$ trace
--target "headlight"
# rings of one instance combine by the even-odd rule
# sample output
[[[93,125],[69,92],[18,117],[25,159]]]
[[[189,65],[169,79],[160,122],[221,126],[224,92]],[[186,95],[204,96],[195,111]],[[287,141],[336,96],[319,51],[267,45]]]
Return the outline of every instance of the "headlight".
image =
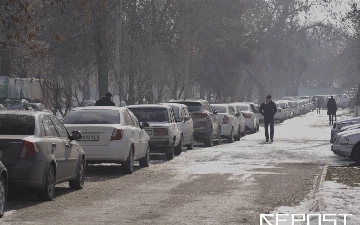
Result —
[[[349,139],[344,137],[345,138],[341,138],[338,143],[342,145],[347,145],[349,141]]]

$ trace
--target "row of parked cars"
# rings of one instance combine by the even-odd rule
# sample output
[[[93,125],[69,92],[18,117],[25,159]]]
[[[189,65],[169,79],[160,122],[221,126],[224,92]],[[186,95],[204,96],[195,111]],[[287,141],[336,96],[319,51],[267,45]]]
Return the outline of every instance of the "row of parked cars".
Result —
[[[148,167],[150,163],[150,152],[163,153],[170,160],[182,153],[183,148],[194,149],[194,141],[202,143],[207,147],[221,144],[223,139],[230,143],[238,141],[245,135],[258,132],[260,119],[258,108],[254,103],[244,102],[221,104],[210,104],[204,100],[185,99],[181,100],[171,100],[167,103],[157,104],[134,105],[125,107],[101,107],[93,106],[73,108],[63,120],[53,115],[39,103],[36,108],[24,100],[9,100],[2,103],[7,110],[0,110],[0,175],[0,216],[4,214],[8,185],[35,188],[38,197],[43,200],[51,200],[54,196],[55,185],[64,182],[68,182],[71,189],[81,189],[84,185],[86,168],[89,164],[106,163],[120,163],[124,173],[131,174],[134,170],[134,162],[139,161],[140,167]],[[286,101],[277,102],[281,121],[305,112],[305,104]]]

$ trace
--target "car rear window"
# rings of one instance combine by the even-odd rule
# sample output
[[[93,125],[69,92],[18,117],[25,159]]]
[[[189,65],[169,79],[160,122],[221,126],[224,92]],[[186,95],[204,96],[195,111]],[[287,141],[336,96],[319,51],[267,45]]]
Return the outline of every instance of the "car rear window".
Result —
[[[226,106],[224,106],[212,105],[212,108],[218,112],[219,113],[226,113]]]
[[[22,109],[22,105],[20,101],[5,101],[4,103],[3,101],[3,106],[9,110],[13,110]]]
[[[137,118],[139,121],[140,122],[169,122],[168,110],[165,108],[150,108],[152,107],[146,108],[142,107],[140,108],[129,108]]]
[[[189,112],[193,112],[202,111],[202,107],[201,103],[197,102],[181,102],[181,104],[185,104],[188,108]]]
[[[242,112],[243,111],[250,111],[248,106],[239,106]]]
[[[65,118],[63,122],[65,124],[120,124],[120,115],[119,111],[113,110],[102,110],[98,109],[100,110],[85,110],[71,111]]]
[[[24,115],[1,114],[0,114],[0,135],[34,135],[35,127],[35,120],[34,116]]]

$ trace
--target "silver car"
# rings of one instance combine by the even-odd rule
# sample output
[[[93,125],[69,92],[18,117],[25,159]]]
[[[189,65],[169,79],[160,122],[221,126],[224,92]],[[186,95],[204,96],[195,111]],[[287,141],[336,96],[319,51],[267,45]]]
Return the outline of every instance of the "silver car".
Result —
[[[0,113],[0,159],[8,171],[9,177],[9,184],[16,186],[20,186],[33,187],[37,189],[38,197],[43,200],[51,200],[54,196],[55,185],[64,182],[69,181],[70,188],[75,189],[82,189],[84,182],[86,163],[85,154],[81,147],[76,140],[81,138],[81,132],[75,131],[70,135],[62,123],[54,116],[48,113],[35,111],[4,111]]]

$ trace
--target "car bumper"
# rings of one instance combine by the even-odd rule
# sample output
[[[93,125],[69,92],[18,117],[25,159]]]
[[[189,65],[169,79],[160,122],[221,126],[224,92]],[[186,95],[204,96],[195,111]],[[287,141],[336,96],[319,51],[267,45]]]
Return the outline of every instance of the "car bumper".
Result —
[[[230,136],[232,130],[232,126],[229,124],[222,124],[221,127],[221,136]]]
[[[87,162],[94,162],[92,161],[101,162],[101,161],[108,162],[125,162],[127,159],[129,154],[130,146],[130,142],[118,141],[113,141],[107,146],[82,146],[83,149],[85,153]]]
[[[9,183],[14,186],[35,187],[41,187],[43,184],[44,173],[45,173],[47,163],[45,162],[47,161],[39,161],[32,159],[20,159],[16,165],[14,166],[7,166],[8,171],[9,175]]]
[[[209,139],[210,135],[211,135],[211,131],[209,131],[206,129],[196,129],[194,128],[193,136],[194,136],[195,141],[200,141],[200,142],[206,139]]]
[[[173,144],[173,140],[169,138],[163,138],[159,139],[151,138],[150,141],[150,146],[153,148],[165,147],[169,147]]]
[[[334,139],[336,136],[341,130],[337,129],[333,129],[335,128],[331,129],[331,135],[330,142],[333,143]]]
[[[250,118],[246,119],[245,125],[247,130],[251,130],[254,129],[254,120]]]
[[[333,144],[331,148],[332,151],[337,155],[342,156],[351,157],[351,153],[354,146],[350,145],[343,145]]]

